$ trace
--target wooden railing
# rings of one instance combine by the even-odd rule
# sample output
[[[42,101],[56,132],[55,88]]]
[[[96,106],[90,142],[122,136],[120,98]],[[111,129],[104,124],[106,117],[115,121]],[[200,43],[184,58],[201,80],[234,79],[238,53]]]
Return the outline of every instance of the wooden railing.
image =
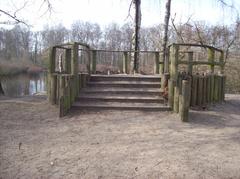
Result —
[[[80,88],[84,87],[86,83],[88,74],[80,74],[78,68],[78,52],[79,46],[86,47],[84,48],[89,48],[89,46],[85,44],[74,42],[76,43],[71,43],[55,46],[50,48],[49,58],[48,79],[48,98],[51,104],[58,105],[59,109],[59,117],[65,116],[68,111],[75,100],[79,93]]]
[[[200,107],[205,108],[209,104],[220,102],[224,101],[225,88],[225,84],[226,78],[223,73],[225,64],[224,59],[224,52],[221,50],[207,45],[187,44],[173,44],[169,46],[170,52],[169,70],[170,74],[170,78],[168,82],[168,101],[169,105],[175,112],[180,113],[180,116],[183,121],[188,121],[188,112],[190,106],[195,107]],[[193,58],[195,52],[190,49],[192,47],[198,47],[203,49],[208,52],[207,60],[202,59],[197,61]],[[209,69],[206,71],[205,69],[201,71],[193,70],[194,66],[201,66],[203,65],[207,65]],[[180,71],[179,66],[184,65],[186,66],[185,70]],[[186,60],[181,59],[180,54],[185,54],[181,56],[187,56]],[[220,53],[217,59],[215,56],[216,53]],[[184,51],[180,48],[182,48],[183,47],[188,49]],[[218,67],[218,71],[214,68]]]

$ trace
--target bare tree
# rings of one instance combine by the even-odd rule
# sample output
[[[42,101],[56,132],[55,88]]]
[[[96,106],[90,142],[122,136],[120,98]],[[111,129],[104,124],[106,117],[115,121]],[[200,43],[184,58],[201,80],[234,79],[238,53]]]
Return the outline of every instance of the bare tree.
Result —
[[[19,17],[18,17],[17,13],[23,10],[24,10],[24,9],[29,2],[30,1],[25,1],[21,7],[17,9],[13,12],[11,12],[8,10],[0,8],[0,15],[3,14],[10,18],[10,20],[6,21],[4,21],[0,22],[0,24],[11,24],[9,25],[23,24],[27,26],[29,26],[29,24],[23,19]],[[52,8],[52,4],[50,0],[42,0],[42,4],[40,6],[41,9],[43,5],[46,5],[47,8],[46,9],[42,15],[47,14],[45,13],[50,12],[51,14]]]
[[[171,8],[171,0],[167,0],[166,5],[166,9],[164,23],[164,30],[163,45],[162,50],[163,48],[163,61],[165,65],[164,70],[165,73],[167,73],[168,68],[166,67],[167,63],[166,60],[167,62],[167,52],[168,54],[167,50],[168,36],[168,29],[170,16]]]

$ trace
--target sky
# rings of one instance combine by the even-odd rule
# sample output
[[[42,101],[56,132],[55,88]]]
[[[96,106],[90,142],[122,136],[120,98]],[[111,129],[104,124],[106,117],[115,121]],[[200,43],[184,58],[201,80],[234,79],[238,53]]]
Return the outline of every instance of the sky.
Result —
[[[46,9],[47,9],[46,4],[42,4],[43,0],[0,0],[0,8],[8,12],[12,13],[21,8],[16,14],[20,19],[24,19],[30,25],[32,30],[41,30],[46,25],[53,26],[60,23],[69,28],[74,21],[81,20],[100,24],[102,28],[113,22],[122,25],[122,24],[133,21],[129,16],[128,18],[129,7],[131,0],[50,0],[53,7],[51,14],[49,12],[45,13]],[[191,16],[190,21],[204,21],[209,24],[224,24],[226,25],[233,24],[236,19],[236,14],[235,10],[228,8],[224,8],[215,0],[172,0],[171,17],[174,18],[176,23],[185,23]],[[141,0],[142,18],[142,26],[152,26],[163,22],[165,13],[165,6],[166,0]],[[238,12],[240,9],[240,4],[239,0],[225,0],[230,4],[234,3]],[[9,19],[2,14],[0,16],[0,23]],[[9,25],[5,25],[1,27],[12,27]]]

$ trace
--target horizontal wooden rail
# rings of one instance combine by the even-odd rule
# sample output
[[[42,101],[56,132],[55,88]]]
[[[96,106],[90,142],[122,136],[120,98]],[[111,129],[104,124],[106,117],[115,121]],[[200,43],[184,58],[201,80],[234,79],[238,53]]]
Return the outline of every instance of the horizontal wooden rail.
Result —
[[[221,66],[225,64],[225,63],[220,62],[216,62],[202,61],[191,61],[193,62],[185,61],[178,61],[178,64],[184,64],[189,65],[187,64],[194,65],[214,65]]]
[[[219,52],[223,52],[223,50],[217,48],[212,46],[203,44],[204,45],[198,44],[184,43],[185,44],[181,43],[172,43],[174,44],[170,44],[169,47],[173,46],[174,45],[182,46],[186,46],[201,47],[211,49]]]

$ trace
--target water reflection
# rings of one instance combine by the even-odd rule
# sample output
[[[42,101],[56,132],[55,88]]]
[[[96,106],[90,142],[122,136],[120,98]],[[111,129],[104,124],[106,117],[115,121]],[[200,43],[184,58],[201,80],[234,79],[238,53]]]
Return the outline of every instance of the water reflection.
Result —
[[[1,81],[4,92],[6,96],[11,96],[15,97],[17,96],[32,95],[37,93],[41,93],[46,91],[45,79],[45,75],[42,73],[37,75],[32,75],[24,74],[8,77],[1,77]]]

